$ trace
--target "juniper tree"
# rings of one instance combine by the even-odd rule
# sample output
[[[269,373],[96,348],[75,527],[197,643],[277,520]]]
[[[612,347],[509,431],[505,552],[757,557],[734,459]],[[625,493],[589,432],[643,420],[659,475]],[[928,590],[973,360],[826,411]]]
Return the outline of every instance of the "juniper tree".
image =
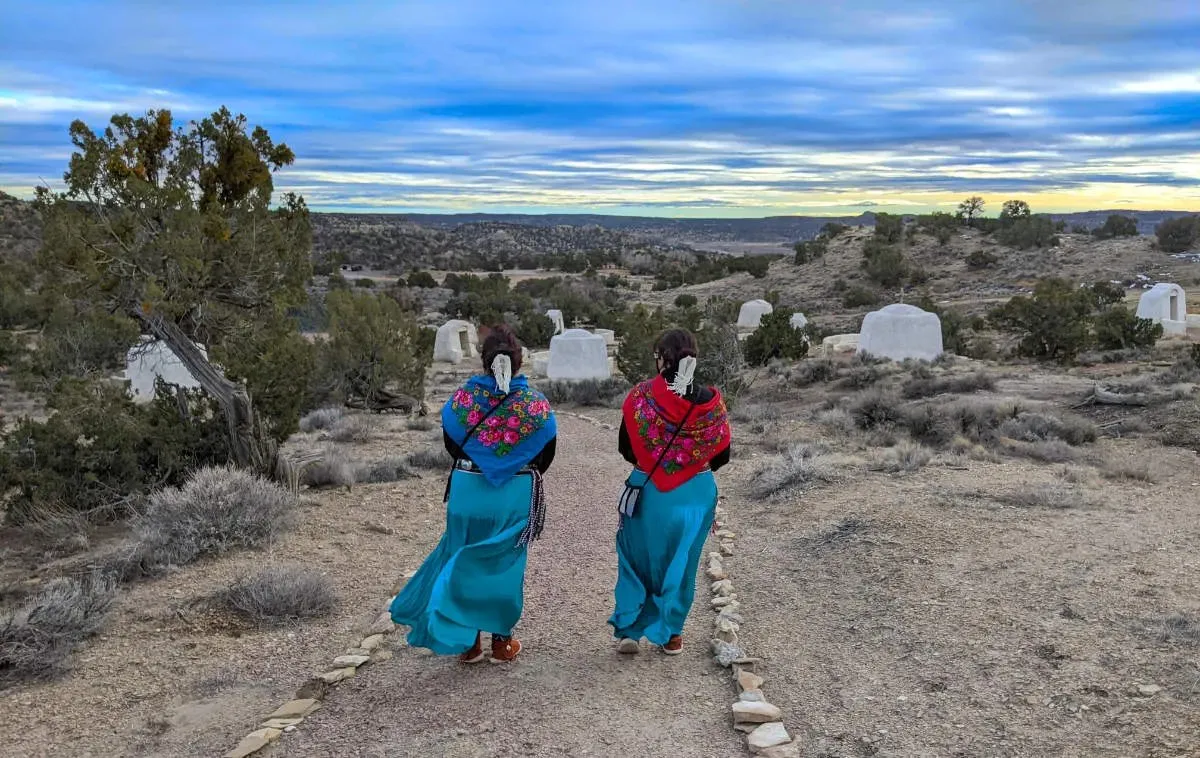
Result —
[[[238,465],[268,468],[274,464],[274,446],[266,442],[268,428],[256,415],[249,393],[242,384],[229,380],[208,361],[196,343],[218,348],[230,335],[278,323],[287,308],[305,303],[305,286],[311,277],[309,216],[302,197],[289,193],[273,208],[273,174],[295,160],[286,144],[276,144],[262,127],[248,128],[247,119],[224,108],[199,121],[177,124],[168,110],[150,110],[145,116],[115,115],[100,134],[81,121],[71,123],[70,137],[75,149],[63,178],[66,189],[60,193],[39,187],[36,202],[45,222],[44,243],[38,258],[48,281],[83,310],[126,318],[171,348],[193,376],[220,404],[228,425],[233,459]]]

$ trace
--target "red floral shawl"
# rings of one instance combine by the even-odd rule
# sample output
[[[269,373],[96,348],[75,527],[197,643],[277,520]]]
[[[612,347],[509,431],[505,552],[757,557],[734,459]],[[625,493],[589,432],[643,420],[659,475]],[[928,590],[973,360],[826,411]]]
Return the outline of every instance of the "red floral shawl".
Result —
[[[652,481],[659,490],[665,492],[680,486],[706,467],[712,459],[729,445],[731,436],[725,404],[719,390],[712,388],[714,395],[709,402],[692,406],[691,401],[677,395],[670,390],[664,378],[660,375],[636,386],[628,395],[623,406],[623,417],[639,471],[649,472],[691,407],[683,428],[653,474]]]

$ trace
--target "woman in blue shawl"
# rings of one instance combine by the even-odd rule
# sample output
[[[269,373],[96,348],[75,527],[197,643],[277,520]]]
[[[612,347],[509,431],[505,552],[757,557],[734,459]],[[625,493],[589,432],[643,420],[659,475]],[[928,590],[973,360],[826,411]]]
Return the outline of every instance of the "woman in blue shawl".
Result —
[[[483,661],[482,632],[490,633],[493,662],[513,661],[522,646],[511,634],[522,613],[528,543],[541,535],[545,506],[541,479],[555,456],[556,422],[547,400],[519,374],[522,358],[521,347],[510,327],[502,325],[491,330],[481,346],[485,373],[471,378],[449,398],[442,411],[444,445],[455,461],[447,487],[446,529],[437,546],[390,605],[392,620],[411,627],[408,643],[444,655],[459,655],[464,664]]]

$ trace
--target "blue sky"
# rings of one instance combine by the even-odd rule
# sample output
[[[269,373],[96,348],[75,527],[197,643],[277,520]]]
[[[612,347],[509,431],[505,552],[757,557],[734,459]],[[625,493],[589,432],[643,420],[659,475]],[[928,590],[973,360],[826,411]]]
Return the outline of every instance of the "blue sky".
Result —
[[[27,197],[37,183],[57,183],[71,151],[65,128],[76,117],[100,127],[111,114],[169,106],[180,119],[199,116],[227,104],[293,147],[299,160],[279,176],[277,187],[301,192],[314,208],[389,211],[597,212],[703,216],[749,216],[937,209],[979,193],[995,208],[1007,197],[1021,197],[1045,211],[1120,207],[1200,210],[1200,1],[1183,0],[1011,0],[1007,3],[760,0],[515,2],[511,0],[373,3],[49,1],[6,10],[0,28],[0,189]]]

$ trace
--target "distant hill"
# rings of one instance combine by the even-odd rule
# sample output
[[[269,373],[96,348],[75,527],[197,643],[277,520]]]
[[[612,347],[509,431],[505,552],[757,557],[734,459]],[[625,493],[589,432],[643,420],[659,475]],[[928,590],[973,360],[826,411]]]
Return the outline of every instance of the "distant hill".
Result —
[[[866,212],[856,216],[778,216],[762,218],[667,218],[594,214],[414,214],[312,213],[314,258],[339,257],[345,261],[383,269],[402,269],[418,266],[478,268],[485,259],[511,267],[533,264],[539,257],[593,254],[619,258],[643,254],[654,256],[686,256],[698,251],[753,252],[785,252],[782,246],[814,237],[826,223],[871,227],[875,222],[875,213]],[[31,259],[40,244],[40,222],[31,204],[0,191],[0,258]],[[1050,216],[1071,226],[1099,227],[1111,213],[1135,217],[1141,234],[1152,234],[1160,221],[1188,213],[1177,211],[1101,210]]]
[[[0,191],[0,260],[9,260],[14,259],[27,261],[33,258],[41,244],[41,222],[32,204]]]

